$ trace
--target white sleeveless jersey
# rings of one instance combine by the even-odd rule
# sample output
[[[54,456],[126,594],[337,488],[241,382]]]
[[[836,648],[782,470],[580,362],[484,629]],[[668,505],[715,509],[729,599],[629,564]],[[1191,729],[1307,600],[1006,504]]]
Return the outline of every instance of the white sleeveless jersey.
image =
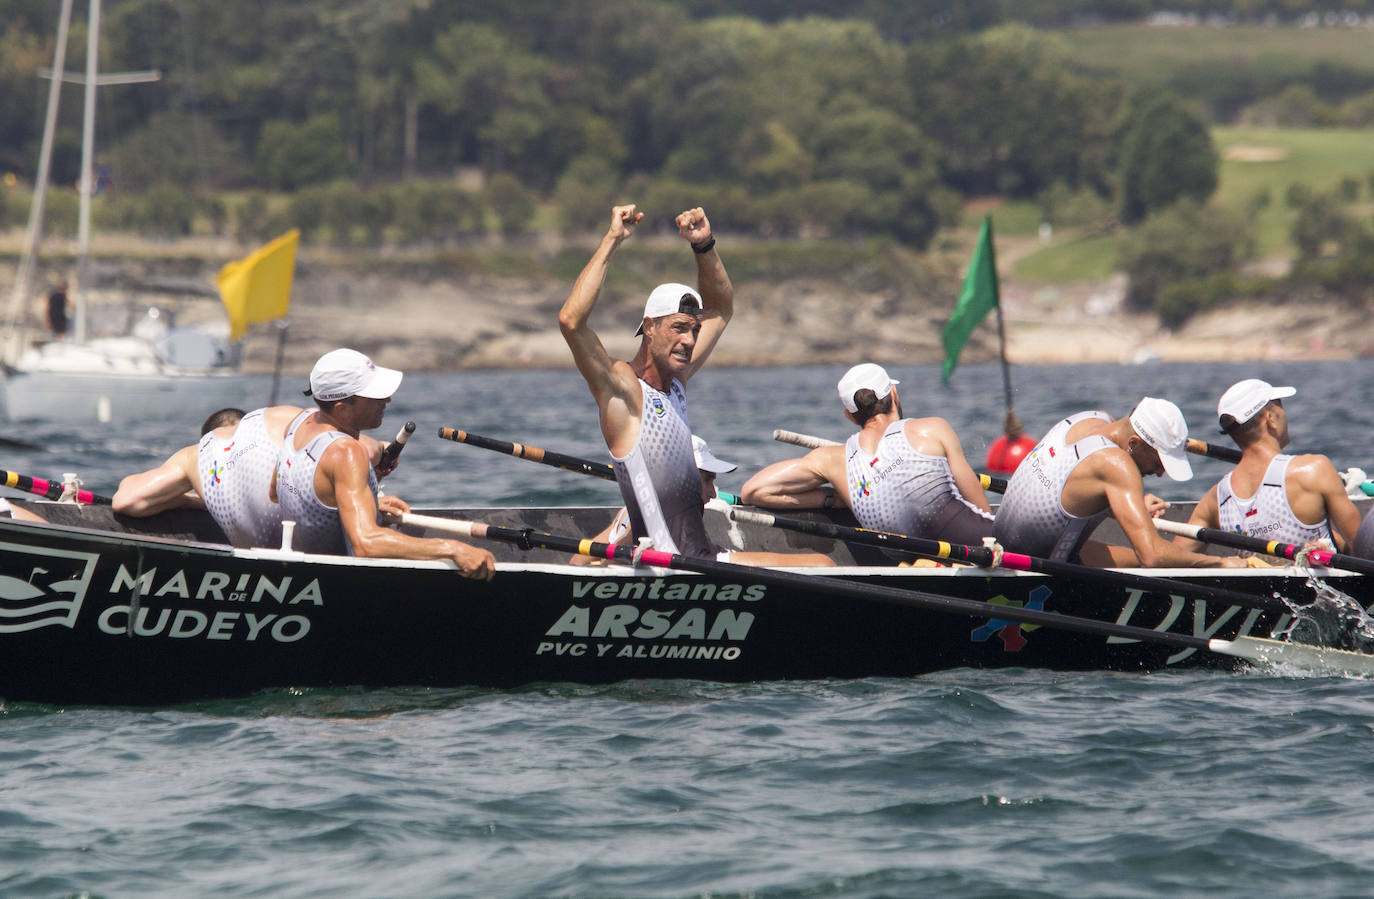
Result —
[[[337,508],[325,505],[315,492],[314,480],[319,461],[327,448],[336,440],[348,436],[342,432],[333,430],[319,434],[299,450],[294,448],[294,434],[310,412],[306,412],[293,421],[282,444],[277,467],[277,492],[282,511],[282,519],[295,522],[292,547],[301,552],[343,555],[353,555],[353,548],[346,539]],[[374,471],[369,466],[368,485],[375,499],[378,492],[378,482]]]
[[[874,456],[861,449],[858,433],[851,435],[845,444],[846,464],[851,510],[863,527],[918,537],[976,544],[992,532],[993,517],[965,500],[957,489],[947,458],[920,453],[912,447],[904,432],[906,419],[891,423],[881,437]],[[973,527],[959,527],[950,521],[951,513],[962,520]],[[947,508],[951,503],[962,508],[956,510]]]
[[[715,558],[719,551],[707,537],[702,515],[701,480],[693,452],[684,386],[674,378],[667,395],[640,380],[642,399],[639,436],[635,445],[625,458],[612,456],[617,481],[629,515],[634,539],[649,536],[656,550],[699,558]]]
[[[207,510],[224,531],[230,542],[237,547],[278,547],[281,540],[281,507],[270,500],[269,491],[280,447],[268,434],[265,425],[265,409],[258,409],[245,414],[229,439],[218,438],[213,431],[203,436],[198,444],[197,461],[202,496]]]
[[[1287,468],[1293,456],[1280,453],[1272,459],[1255,494],[1247,498],[1239,497],[1233,490],[1231,484],[1232,473],[1227,473],[1217,485],[1218,518],[1221,529],[1270,541],[1299,544],[1322,539],[1332,540],[1332,533],[1327,518],[1311,525],[1302,522],[1293,512],[1286,493],[1286,478]]]
[[[1105,411],[1086,411],[1070,416],[1054,426],[1016,468],[996,513],[994,533],[999,543],[1013,552],[1059,560],[1072,559],[1096,526],[1111,513],[1108,508],[1092,516],[1081,517],[1070,514],[1062,504],[1063,489],[1073,470],[1090,454],[1116,445],[1101,435],[1092,435],[1070,445],[1065,442],[1066,433],[1079,422],[1090,419],[1113,420]]]

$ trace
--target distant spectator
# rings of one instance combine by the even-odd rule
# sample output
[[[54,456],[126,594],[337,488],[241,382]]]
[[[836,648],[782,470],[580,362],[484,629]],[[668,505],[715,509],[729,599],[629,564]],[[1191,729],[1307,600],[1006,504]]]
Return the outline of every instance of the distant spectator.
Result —
[[[59,280],[48,296],[47,305],[47,320],[49,328],[54,335],[59,338],[64,337],[69,329],[69,320],[67,310],[67,283],[65,279]]]

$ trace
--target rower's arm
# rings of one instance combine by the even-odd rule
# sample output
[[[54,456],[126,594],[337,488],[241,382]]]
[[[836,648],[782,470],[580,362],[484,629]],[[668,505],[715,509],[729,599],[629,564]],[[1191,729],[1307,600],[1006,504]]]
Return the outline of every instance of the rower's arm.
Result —
[[[679,214],[675,220],[681,236],[693,245],[698,277],[698,291],[702,297],[703,309],[701,328],[696,340],[691,362],[684,376],[684,381],[697,372],[706,362],[733,315],[733,287],[715,246],[710,223],[702,209],[698,207]],[[694,248],[711,244],[705,252],[697,253]]]
[[[569,295],[559,313],[560,330],[572,353],[575,363],[601,408],[615,392],[614,361],[589,323],[589,318],[603,288],[612,255],[621,243],[630,237],[643,215],[632,205],[614,207],[612,214],[612,223],[591,258],[577,278]]]
[[[1326,518],[1331,528],[1337,549],[1342,552],[1349,552],[1362,519],[1346,491],[1343,480],[1327,456],[1317,454],[1297,456],[1289,466],[1288,477],[1300,491],[1320,497],[1320,508],[1314,502],[1311,510],[1294,508],[1301,520]]]
[[[340,439],[333,442],[325,452],[317,469],[316,491],[318,495],[321,475],[331,490],[344,532],[355,554],[360,557],[450,561],[456,565],[464,576],[489,581],[495,572],[495,559],[489,551],[456,540],[414,537],[381,525],[378,520],[378,504],[368,484],[369,459],[363,446],[354,439]],[[406,511],[409,507],[394,497],[386,497],[389,512]],[[319,498],[326,502],[330,497],[326,494]]]
[[[906,430],[908,440],[915,448],[922,434],[937,440],[948,462],[955,485],[962,497],[985,512],[991,513],[991,507],[978,476],[966,460],[961,443],[955,431],[943,418],[927,418],[908,422]]]
[[[204,508],[203,500],[195,491],[197,484],[192,480],[197,464],[198,447],[194,445],[182,448],[157,468],[125,477],[120,483],[113,498],[112,508],[115,513],[136,517],[148,517],[167,510],[182,508]]]
[[[1187,550],[1165,539],[1154,526],[1144,497],[1143,486],[1138,471],[1125,453],[1111,453],[1104,451],[1093,455],[1098,462],[1094,467],[1103,484],[1112,513],[1128,539],[1140,564],[1146,567],[1243,567],[1245,563],[1238,558],[1213,556]]]
[[[843,473],[843,446],[827,447],[818,447],[801,458],[780,461],[767,466],[748,479],[741,489],[741,501],[745,504],[774,509],[823,509],[827,497],[833,497],[833,506],[848,506],[847,486]],[[835,484],[834,494],[824,489],[826,484]]]

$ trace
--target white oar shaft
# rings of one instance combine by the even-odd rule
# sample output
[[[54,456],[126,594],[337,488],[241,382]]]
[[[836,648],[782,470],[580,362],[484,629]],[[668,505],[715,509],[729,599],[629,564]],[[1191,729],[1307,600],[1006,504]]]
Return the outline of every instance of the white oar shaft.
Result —
[[[772,436],[776,441],[788,443],[813,449],[820,447],[841,445],[838,442],[815,436],[807,435],[781,429],[775,429]]]
[[[405,524],[453,534],[463,537],[482,537],[486,528],[474,522],[412,513],[386,513],[386,517],[390,520]]]
[[[1194,539],[1200,539],[1198,535],[1201,530],[1200,526],[1159,518],[1152,519],[1157,530],[1168,533],[1188,537]]]

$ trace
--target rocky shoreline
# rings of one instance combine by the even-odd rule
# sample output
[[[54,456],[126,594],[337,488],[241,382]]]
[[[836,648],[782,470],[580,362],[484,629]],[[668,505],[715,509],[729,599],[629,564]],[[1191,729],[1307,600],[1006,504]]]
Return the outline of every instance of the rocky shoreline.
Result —
[[[404,266],[365,268],[314,261],[298,268],[282,361],[286,372],[306,372],[321,353],[338,346],[352,346],[372,355],[379,363],[414,371],[514,367],[570,368],[571,358],[557,328],[557,314],[571,281],[461,273],[446,277],[406,277]],[[1163,330],[1153,318],[1123,311],[1124,277],[1057,289],[1004,280],[1001,294],[1009,357],[1015,364],[1039,364],[1345,359],[1374,354],[1374,339],[1366,335],[1363,313],[1339,302],[1306,299],[1283,306],[1241,303],[1200,315],[1178,331]],[[955,285],[939,299],[899,296],[889,287],[865,288],[814,278],[736,281],[736,316],[713,360],[724,365],[851,364],[859,355],[885,364],[935,363],[944,357],[939,335],[952,308]],[[642,309],[642,292],[614,274],[592,320],[611,354],[628,358],[638,345],[633,333]],[[277,363],[280,329],[270,324],[253,325],[243,343],[244,369],[250,373],[272,372]],[[169,307],[178,322],[222,320],[222,308],[213,298],[188,301],[125,296],[108,300],[128,307],[144,302]],[[973,335],[961,358],[970,361],[997,359],[997,328],[991,316]],[[196,260],[178,266],[180,277],[209,285],[218,266]],[[39,322],[41,299],[36,299],[29,318]]]

